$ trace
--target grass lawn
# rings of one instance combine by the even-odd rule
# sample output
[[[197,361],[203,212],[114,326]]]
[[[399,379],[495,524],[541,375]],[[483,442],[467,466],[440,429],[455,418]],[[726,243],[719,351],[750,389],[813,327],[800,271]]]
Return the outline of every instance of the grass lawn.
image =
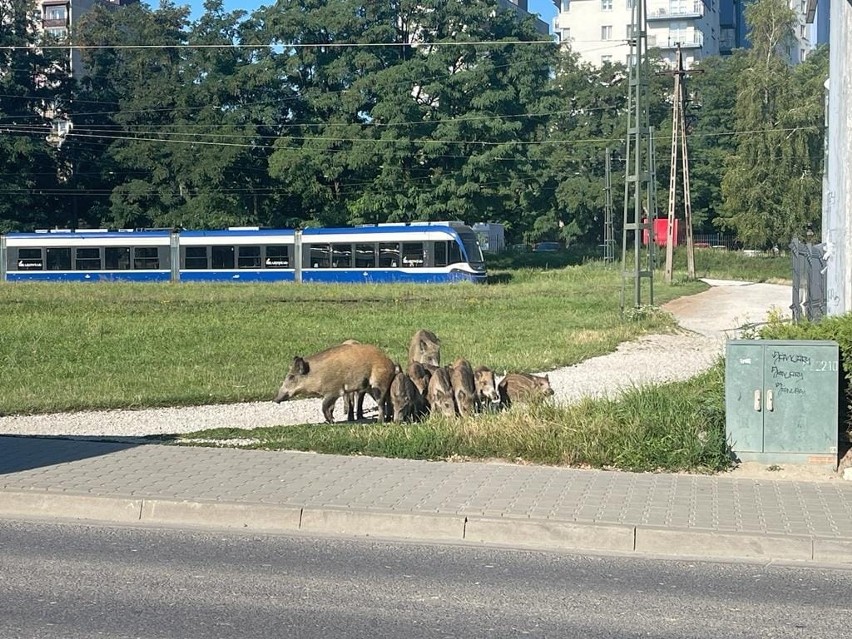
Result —
[[[650,331],[663,331],[671,326],[671,319],[660,314],[647,314],[637,321],[623,321],[620,311],[621,282],[616,269],[596,263],[553,270],[523,270],[496,273],[497,285],[313,285],[64,283],[12,284],[0,286],[0,361],[0,412],[5,414],[60,411],[93,408],[141,407],[260,400],[272,397],[294,355],[308,355],[351,337],[381,346],[395,360],[406,361],[409,338],[419,328],[429,328],[442,339],[442,356],[447,363],[459,356],[496,370],[535,371],[567,365],[614,350],[618,343]],[[656,287],[658,303],[705,288],[701,282]]]

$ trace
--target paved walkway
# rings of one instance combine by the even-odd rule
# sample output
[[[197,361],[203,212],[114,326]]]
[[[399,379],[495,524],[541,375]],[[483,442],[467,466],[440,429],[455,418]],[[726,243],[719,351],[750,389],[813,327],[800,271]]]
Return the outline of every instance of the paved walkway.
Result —
[[[450,540],[547,548],[713,557],[738,557],[852,563],[852,482],[771,481],[714,476],[631,473],[483,463],[450,463],[293,453],[110,443],[43,438],[0,437],[0,517],[60,517],[167,525],[222,527],[261,531],[298,531],[433,540]]]
[[[54,517],[154,525],[198,526],[272,532],[288,531],[497,544],[543,548],[681,556],[852,563],[852,482],[777,480],[736,477],[630,473],[488,463],[447,463],[309,454],[86,441],[57,438],[0,437],[0,517]]]

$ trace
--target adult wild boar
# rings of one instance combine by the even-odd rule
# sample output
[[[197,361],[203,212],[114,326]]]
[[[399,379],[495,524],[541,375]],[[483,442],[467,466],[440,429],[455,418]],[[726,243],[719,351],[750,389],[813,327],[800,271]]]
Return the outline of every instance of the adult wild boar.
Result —
[[[333,422],[333,407],[339,397],[361,391],[370,392],[378,406],[378,421],[384,422],[389,390],[395,374],[395,365],[377,346],[358,343],[343,343],[305,358],[295,357],[274,401],[279,403],[297,396],[322,396],[322,414],[327,422]]]
[[[505,376],[497,386],[501,404],[505,408],[511,407],[511,403],[529,401],[542,397],[554,395],[547,376],[540,376],[523,373],[512,373]]]
[[[495,376],[493,370],[483,366],[479,366],[474,371],[474,380],[477,404],[480,410],[485,409],[491,402],[495,403],[501,401],[497,388]]]
[[[453,389],[449,373],[446,368],[437,368],[432,374],[428,385],[427,398],[432,413],[438,413],[447,417],[454,417],[456,413],[453,395]]]
[[[416,362],[436,367],[440,366],[440,341],[435,334],[427,330],[422,329],[417,331],[411,339],[409,351],[409,363]]]
[[[394,422],[413,421],[425,413],[425,401],[422,395],[412,380],[406,373],[398,372],[394,378],[390,388],[390,400],[393,410],[393,418]]]
[[[450,368],[450,377],[452,386],[453,394],[458,412],[462,416],[469,416],[474,413],[476,400],[476,395],[474,374],[471,366],[467,360],[458,357]]]

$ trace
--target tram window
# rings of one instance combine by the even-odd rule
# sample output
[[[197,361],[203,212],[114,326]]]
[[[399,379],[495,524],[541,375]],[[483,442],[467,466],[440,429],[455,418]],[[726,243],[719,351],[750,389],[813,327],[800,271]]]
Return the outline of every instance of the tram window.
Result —
[[[17,266],[18,270],[43,270],[44,266],[41,248],[29,249],[22,248],[18,250],[18,257]]]
[[[281,245],[275,245],[273,246],[267,246],[265,250],[266,256],[264,264],[265,268],[272,269],[276,269],[287,268],[289,265],[289,250],[287,246]]]
[[[379,243],[379,268],[397,268],[400,264],[400,251],[398,243]]]
[[[75,270],[101,270],[100,248],[77,248],[75,251]]]
[[[208,269],[207,247],[193,246],[185,248],[185,259],[184,268],[189,269],[204,270]]]
[[[439,241],[434,243],[434,264],[436,267],[441,266],[448,266],[447,255],[447,243],[443,241]]]
[[[376,265],[375,250],[375,244],[355,244],[355,268],[374,268]]]
[[[316,244],[309,247],[310,263],[310,267],[315,268],[330,268],[330,252],[331,248],[329,244]]]
[[[130,269],[130,247],[108,247],[104,248],[105,266],[106,270],[126,270]]]
[[[232,246],[211,246],[212,268],[215,269],[235,269],[235,248]]]
[[[463,261],[462,254],[458,243],[454,241],[448,242],[449,247],[449,263],[452,264],[457,263]]]
[[[71,270],[71,248],[46,248],[47,260],[47,270],[51,270],[55,271],[62,270]]]
[[[154,270],[159,269],[159,262],[158,249],[155,247],[137,247],[133,250],[134,254],[134,268],[140,270]]]
[[[352,244],[336,244],[332,246],[332,263],[334,268],[351,268],[352,264]]]
[[[238,247],[238,259],[237,264],[239,269],[257,269],[261,267],[261,255],[259,246],[250,246],[248,247]]]
[[[424,267],[424,246],[422,242],[418,242],[416,243],[402,243],[402,265],[405,267]]]

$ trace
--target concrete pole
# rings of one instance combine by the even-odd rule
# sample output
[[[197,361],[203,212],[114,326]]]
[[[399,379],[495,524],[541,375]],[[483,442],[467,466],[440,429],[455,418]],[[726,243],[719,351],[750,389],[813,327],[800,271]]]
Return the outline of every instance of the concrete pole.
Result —
[[[852,310],[852,210],[852,112],[852,0],[831,0],[830,5],[830,50],[827,124],[827,151],[822,213],[822,238],[826,245],[827,257],[827,311],[829,315],[842,315]]]

